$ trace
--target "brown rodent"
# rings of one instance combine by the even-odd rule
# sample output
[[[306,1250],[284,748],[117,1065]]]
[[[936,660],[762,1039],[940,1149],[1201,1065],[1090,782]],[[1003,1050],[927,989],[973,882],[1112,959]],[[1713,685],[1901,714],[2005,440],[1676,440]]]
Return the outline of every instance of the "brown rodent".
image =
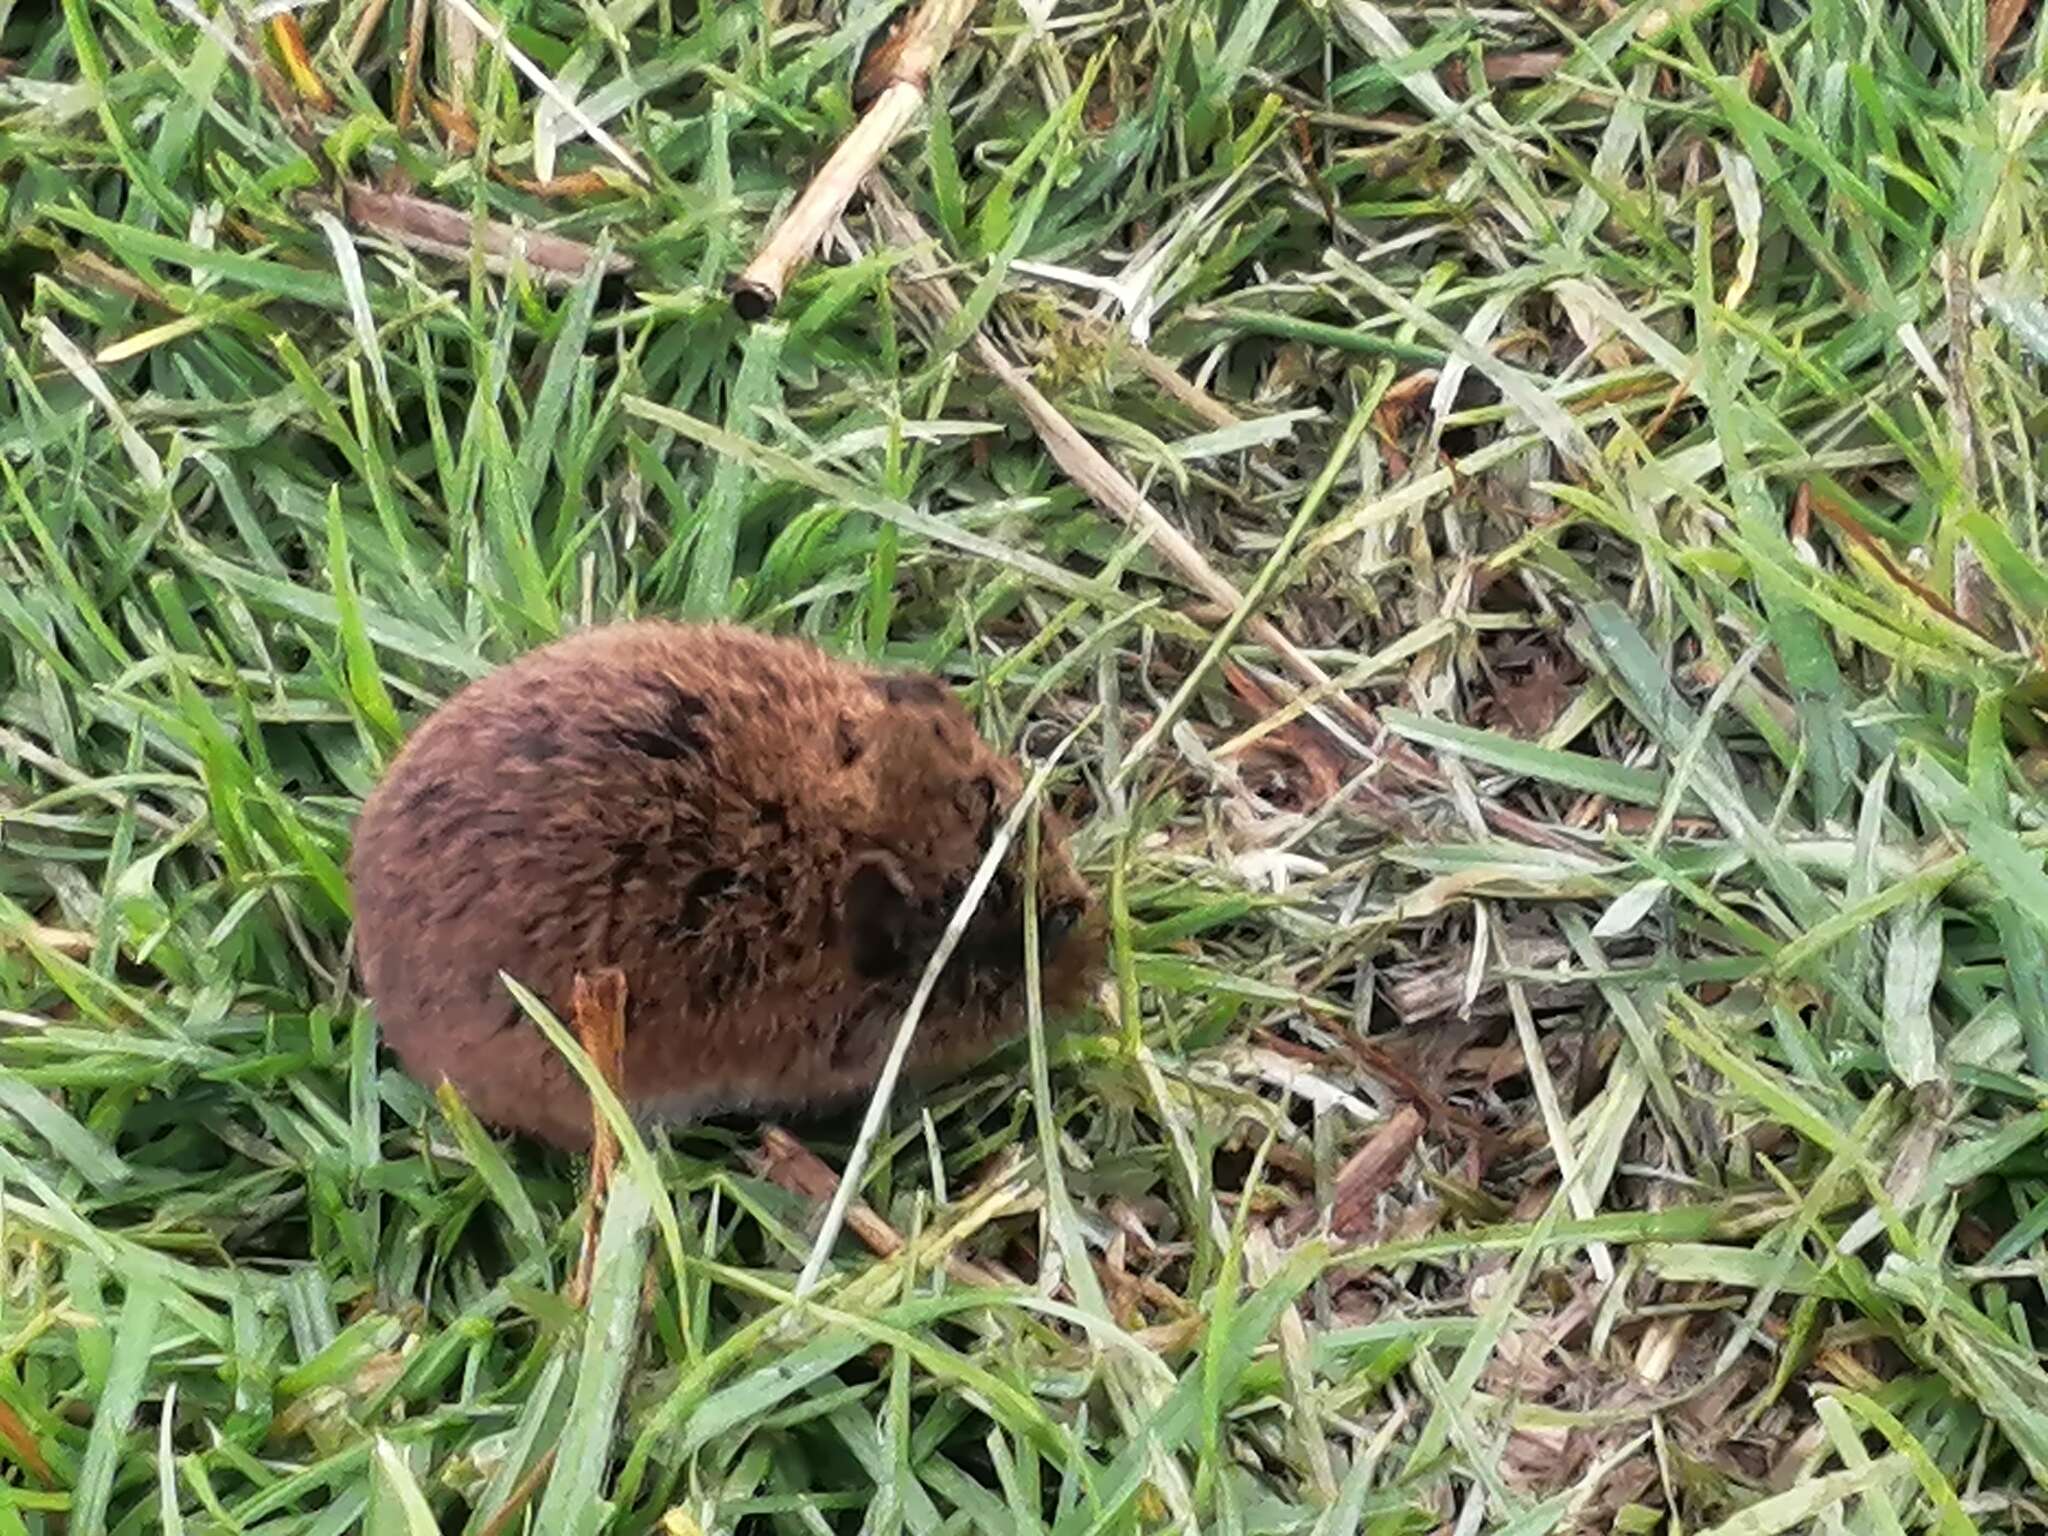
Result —
[[[445,1076],[481,1118],[571,1149],[590,1144],[590,1105],[582,1083],[500,983],[502,969],[567,1020],[575,974],[618,966],[628,985],[621,1097],[647,1123],[736,1110],[784,1111],[854,1102],[871,1088],[924,966],[1022,783],[1018,769],[982,741],[959,702],[936,677],[862,670],[805,643],[734,628],[645,621],[593,629],[539,649],[460,690],[413,734],[363,807],[351,859],[358,966],[386,1040],[412,1075],[431,1089]],[[929,1078],[957,1072],[1017,1033],[1024,1022],[1023,838],[1018,838],[947,966],[914,1041],[910,1070]],[[1066,1012],[1086,997],[1100,952],[1100,920],[1048,814],[1037,876],[1046,1007]]]

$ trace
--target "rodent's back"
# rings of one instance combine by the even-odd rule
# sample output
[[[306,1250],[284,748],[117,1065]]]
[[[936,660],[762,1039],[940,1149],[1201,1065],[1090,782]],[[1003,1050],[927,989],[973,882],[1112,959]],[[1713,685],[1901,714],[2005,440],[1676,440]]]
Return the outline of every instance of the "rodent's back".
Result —
[[[638,1107],[658,1114],[806,1103],[848,1094],[871,1078],[887,1028],[1018,784],[1016,769],[982,744],[952,697],[935,680],[870,674],[801,643],[730,627],[645,622],[589,631],[535,652],[463,689],[417,731],[365,805],[352,858],[359,966],[387,1040],[410,1071],[430,1086],[446,1075],[484,1118],[572,1146],[588,1140],[588,1102],[565,1062],[525,1018],[497,976],[510,973],[565,1019],[575,972],[616,964],[629,984],[625,1089]],[[930,1052],[982,1050],[1014,1011],[1000,992],[1005,919],[1001,893],[928,1027]],[[1086,895],[1055,848],[1041,881],[1057,903],[1086,906]]]

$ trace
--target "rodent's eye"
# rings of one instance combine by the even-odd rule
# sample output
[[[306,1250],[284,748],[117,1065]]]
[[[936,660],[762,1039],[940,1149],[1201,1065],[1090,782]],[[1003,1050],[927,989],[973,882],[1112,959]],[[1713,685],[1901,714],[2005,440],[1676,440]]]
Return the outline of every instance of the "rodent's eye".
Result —
[[[964,816],[977,823],[991,819],[997,803],[997,789],[992,779],[986,775],[981,775],[959,787],[956,791],[955,799]]]
[[[1044,913],[1041,922],[1041,932],[1046,943],[1056,943],[1067,936],[1078,922],[1082,913],[1082,903],[1069,899],[1057,903]]]

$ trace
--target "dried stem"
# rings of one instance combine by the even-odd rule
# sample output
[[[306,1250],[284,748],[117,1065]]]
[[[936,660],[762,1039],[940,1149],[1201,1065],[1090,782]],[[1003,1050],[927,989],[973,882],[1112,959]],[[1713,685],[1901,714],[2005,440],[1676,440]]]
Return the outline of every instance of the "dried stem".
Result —
[[[503,1504],[489,1516],[479,1530],[478,1536],[502,1536],[539,1491],[554,1466],[558,1446],[550,1446],[536,1461],[510,1493]]]
[[[856,82],[855,99],[866,104],[864,115],[803,192],[765,244],[733,283],[731,296],[736,310],[745,320],[756,321],[772,313],[795,274],[808,262],[858,189],[923,107],[932,74],[973,7],[974,0],[924,0],[867,59]]]
[[[428,18],[428,0],[412,0],[408,11],[404,62],[394,115],[395,124],[401,137],[409,131],[419,93],[419,82]]]
[[[856,190],[923,105],[923,90],[906,82],[892,85],[870,108],[801,195],[771,237],[733,283],[732,300],[738,315],[749,321],[762,320],[774,310],[793,275],[809,260],[829,229],[839,219]]]
[[[0,930],[0,942],[12,940],[30,948],[41,947],[73,959],[84,959],[92,954],[96,943],[95,936],[88,932],[50,927],[33,922],[11,932]]]
[[[370,0],[358,17],[344,52],[345,61],[349,70],[354,71],[359,67],[363,56],[374,39],[376,30],[383,21],[389,6],[389,0]]]
[[[481,246],[485,269],[503,274],[522,261],[546,284],[561,286],[581,280],[598,256],[596,249],[582,242],[497,221],[475,222],[470,215],[412,194],[381,191],[361,184],[348,184],[342,189],[344,214],[351,224],[383,236],[411,250],[466,264],[474,241]],[[631,270],[632,261],[615,253],[604,260],[607,274]]]

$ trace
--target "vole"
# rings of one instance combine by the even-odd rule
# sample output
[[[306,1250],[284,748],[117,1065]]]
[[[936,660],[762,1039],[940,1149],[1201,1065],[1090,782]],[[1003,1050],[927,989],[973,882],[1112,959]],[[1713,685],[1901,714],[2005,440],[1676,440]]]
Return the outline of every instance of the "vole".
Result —
[[[730,626],[641,621],[594,628],[540,648],[462,688],[416,729],[364,804],[350,861],[358,969],[384,1037],[409,1073],[431,1089],[445,1076],[482,1119],[569,1149],[589,1146],[591,1110],[584,1086],[499,981],[502,969],[567,1021],[575,974],[616,965],[628,984],[621,1096],[643,1123],[734,1111],[780,1112],[853,1103],[871,1088],[924,966],[1023,783],[1017,767],[982,741],[955,695],[935,676],[864,669],[806,643]],[[908,1067],[921,1077],[951,1076],[1020,1031],[1025,1017],[1023,839],[1018,837],[953,955],[919,1027]],[[1098,911],[1047,812],[1037,875],[1046,1008],[1066,1013],[1086,998],[1101,950]]]

